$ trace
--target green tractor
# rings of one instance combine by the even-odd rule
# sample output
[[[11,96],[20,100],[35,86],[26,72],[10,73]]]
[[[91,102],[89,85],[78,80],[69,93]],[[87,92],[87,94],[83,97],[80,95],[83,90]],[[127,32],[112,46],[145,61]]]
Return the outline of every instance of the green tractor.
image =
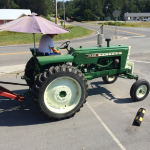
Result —
[[[65,42],[60,48],[65,49],[68,51],[68,54],[53,56],[42,56],[42,53],[38,53],[38,47],[36,50],[36,57],[34,54],[34,49],[32,48],[30,49],[33,55],[33,56],[28,62],[26,66],[24,78],[27,83],[32,90],[32,97],[34,104],[38,111],[47,117],[50,118],[62,119],[71,117],[77,112],[78,112],[85,102],[88,95],[88,87],[87,80],[91,80],[97,78],[102,77],[104,83],[109,84],[114,83],[118,77],[129,79],[135,79],[136,81],[132,86],[130,90],[130,94],[131,98],[135,101],[140,101],[146,98],[149,93],[150,87],[148,82],[143,79],[138,81],[138,76],[133,75],[134,63],[128,61],[131,47],[124,45],[110,46],[110,39],[106,39],[107,43],[107,46],[101,46],[101,44],[97,44],[99,46],[83,48],[81,45],[80,48],[75,48],[71,47],[68,49],[69,41]]]

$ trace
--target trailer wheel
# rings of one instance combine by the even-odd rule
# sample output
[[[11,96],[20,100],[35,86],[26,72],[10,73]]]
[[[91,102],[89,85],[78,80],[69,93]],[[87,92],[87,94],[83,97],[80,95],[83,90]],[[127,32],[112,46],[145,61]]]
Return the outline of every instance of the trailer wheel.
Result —
[[[148,82],[149,81],[143,80],[145,79],[141,79],[137,81],[132,85],[132,86],[130,90],[130,94],[131,98],[135,101],[141,101],[145,99],[148,95],[150,90],[150,86]]]
[[[37,109],[44,115],[49,118],[61,119],[68,118],[72,117],[75,113],[79,111],[83,104],[85,102],[88,95],[88,89],[87,80],[86,80],[84,75],[76,68],[71,66],[63,65],[61,66],[51,67],[43,73],[40,74],[36,80],[34,85],[33,88],[33,101]]]
[[[34,71],[32,67],[30,66],[34,66],[34,59],[32,56],[29,61],[27,63],[25,69],[25,74],[24,74],[28,79],[29,77],[30,81],[28,80],[26,80],[26,82],[31,89],[34,83]]]
[[[114,83],[117,79],[118,77],[114,75],[110,76],[108,76],[102,77],[102,78],[104,82],[104,83],[109,84]]]

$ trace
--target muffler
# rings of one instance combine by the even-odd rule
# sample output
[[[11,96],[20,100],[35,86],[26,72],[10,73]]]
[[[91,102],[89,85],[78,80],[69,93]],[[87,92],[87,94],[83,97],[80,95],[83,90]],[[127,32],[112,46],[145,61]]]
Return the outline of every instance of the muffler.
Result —
[[[103,44],[104,35],[103,34],[103,25],[99,28],[101,29],[101,33],[98,34],[97,39],[97,46],[98,44],[100,48]]]

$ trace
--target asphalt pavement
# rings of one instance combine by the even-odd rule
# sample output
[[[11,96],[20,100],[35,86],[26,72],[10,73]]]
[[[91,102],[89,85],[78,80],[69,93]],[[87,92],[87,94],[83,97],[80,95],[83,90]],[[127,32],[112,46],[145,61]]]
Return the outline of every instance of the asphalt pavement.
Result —
[[[108,150],[149,150],[150,144],[149,140],[150,138],[150,94],[144,101],[138,102],[134,102],[130,97],[130,88],[135,81],[133,80],[118,78],[114,84],[104,84],[101,78],[88,81],[89,89],[89,93],[87,101],[82,109],[72,118],[58,121],[48,120],[38,113],[32,102],[31,97],[24,102],[20,102],[0,97],[0,140],[0,149],[3,150],[9,149],[14,150],[42,149],[47,150],[99,150],[103,149]],[[150,82],[150,42],[149,44],[150,36],[150,28],[137,28],[117,27],[117,38],[115,38],[115,27],[108,26],[104,26],[104,34],[105,38],[113,38],[109,45],[117,45],[122,44],[131,46],[131,50],[130,61],[135,63],[134,75],[139,75],[140,79],[145,79]],[[2,70],[0,77],[0,81],[11,81],[21,83],[25,83],[25,81],[20,79],[19,75],[16,79],[16,72],[23,71],[24,66],[31,56],[28,48],[34,45],[18,45],[16,46],[8,46],[0,47],[0,70]],[[81,46],[86,47],[97,46],[97,37],[93,35],[92,37],[81,39],[71,40],[70,47],[77,47]],[[141,126],[137,127],[132,125],[134,119],[139,108],[144,107],[146,110]],[[16,93],[23,93],[29,89],[25,87],[9,85],[3,85]],[[74,25],[78,25],[98,31],[100,26],[91,24],[81,23],[73,23]],[[55,47],[60,46],[63,41],[55,42]],[[62,51],[63,53],[67,53],[66,51]],[[103,45],[106,45],[105,40]]]

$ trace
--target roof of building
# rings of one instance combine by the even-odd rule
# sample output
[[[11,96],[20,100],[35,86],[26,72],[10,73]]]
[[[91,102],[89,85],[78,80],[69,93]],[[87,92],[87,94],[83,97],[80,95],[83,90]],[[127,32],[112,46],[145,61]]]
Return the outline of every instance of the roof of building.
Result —
[[[137,16],[139,17],[148,16],[146,17],[150,16],[150,13],[125,13],[125,16],[130,17],[137,17]]]
[[[31,10],[29,9],[0,9],[0,20],[14,20],[18,18],[24,14],[27,15],[31,15]]]

